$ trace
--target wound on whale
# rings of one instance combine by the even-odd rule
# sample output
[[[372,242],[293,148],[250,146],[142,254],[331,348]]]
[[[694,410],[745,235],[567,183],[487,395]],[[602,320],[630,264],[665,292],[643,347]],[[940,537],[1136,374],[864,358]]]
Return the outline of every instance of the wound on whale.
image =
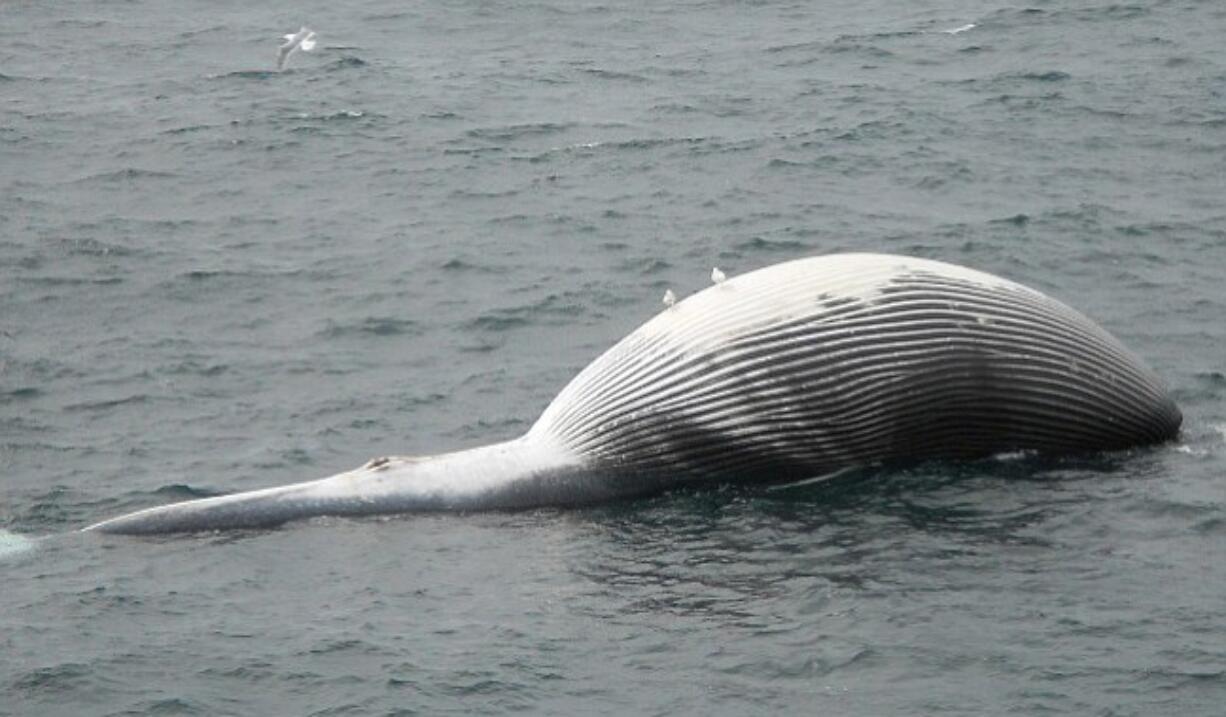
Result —
[[[882,254],[840,254],[793,260],[736,276],[666,308],[588,365],[554,399],[527,433],[514,440],[439,455],[379,458],[351,471],[318,480],[155,507],[97,523],[85,530],[137,534],[267,527],[312,516],[350,516],[430,511],[500,509],[587,504],[703,482],[792,481],[812,479],[852,467],[936,459],[969,459],[1018,450],[1054,454],[1122,448],[1170,439],[1178,433],[1182,414],[1157,376],[1120,342],[1085,316],[1040,292],[990,274],[942,262]]]

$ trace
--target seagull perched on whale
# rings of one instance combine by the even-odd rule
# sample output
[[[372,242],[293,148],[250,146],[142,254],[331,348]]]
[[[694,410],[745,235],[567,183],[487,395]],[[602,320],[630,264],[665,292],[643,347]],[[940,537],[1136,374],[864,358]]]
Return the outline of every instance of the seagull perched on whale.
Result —
[[[298,49],[308,52],[314,48],[316,43],[315,39],[316,33],[303,25],[297,33],[283,35],[285,42],[279,46],[277,65],[278,71],[283,70],[291,54]]]

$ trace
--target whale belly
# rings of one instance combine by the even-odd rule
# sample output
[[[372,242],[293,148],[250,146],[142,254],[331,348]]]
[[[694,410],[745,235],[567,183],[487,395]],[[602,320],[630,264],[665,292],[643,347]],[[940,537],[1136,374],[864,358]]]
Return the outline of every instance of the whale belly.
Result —
[[[1182,417],[1157,377],[1119,342],[1085,316],[1039,292],[995,276],[939,262],[885,255],[851,254],[797,260],[730,279],[669,308],[616,345],[577,376],[548,407],[532,431],[547,433],[599,467],[713,478],[796,479],[851,466],[894,461],[977,457],[1004,451],[1033,449],[1052,453],[1117,448],[1167,439],[1176,434]]]

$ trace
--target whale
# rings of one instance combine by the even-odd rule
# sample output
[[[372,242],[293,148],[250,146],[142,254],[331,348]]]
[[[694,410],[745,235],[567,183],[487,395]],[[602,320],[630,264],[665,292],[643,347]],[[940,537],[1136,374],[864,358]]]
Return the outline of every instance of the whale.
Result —
[[[936,460],[967,460],[1020,451],[1054,455],[1113,450],[1161,442],[1177,436],[1183,416],[1158,376],[1124,345],[1088,317],[1037,290],[979,270],[933,260],[886,254],[851,253],[799,258],[734,276],[670,305],[591,362],[560,391],[526,433],[512,440],[435,455],[379,457],[349,471],[321,479],[152,507],[91,525],[83,530],[136,534],[267,528],[310,517],[573,506],[645,495],[690,485],[817,481],[845,470]]]

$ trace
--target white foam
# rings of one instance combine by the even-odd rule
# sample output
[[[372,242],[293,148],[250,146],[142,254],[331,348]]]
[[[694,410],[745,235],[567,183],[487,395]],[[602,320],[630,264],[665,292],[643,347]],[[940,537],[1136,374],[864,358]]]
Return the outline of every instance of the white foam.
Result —
[[[994,454],[991,458],[999,462],[1011,462],[1025,460],[1036,455],[1037,452],[1032,450],[1018,450],[1014,451],[1007,451]]]
[[[1200,448],[1195,448],[1186,444],[1181,444],[1174,446],[1173,450],[1177,452],[1198,457],[1204,457],[1210,454],[1207,450]]]
[[[21,535],[6,530],[0,529],[0,559],[26,552],[33,549],[36,544],[34,540]]]

